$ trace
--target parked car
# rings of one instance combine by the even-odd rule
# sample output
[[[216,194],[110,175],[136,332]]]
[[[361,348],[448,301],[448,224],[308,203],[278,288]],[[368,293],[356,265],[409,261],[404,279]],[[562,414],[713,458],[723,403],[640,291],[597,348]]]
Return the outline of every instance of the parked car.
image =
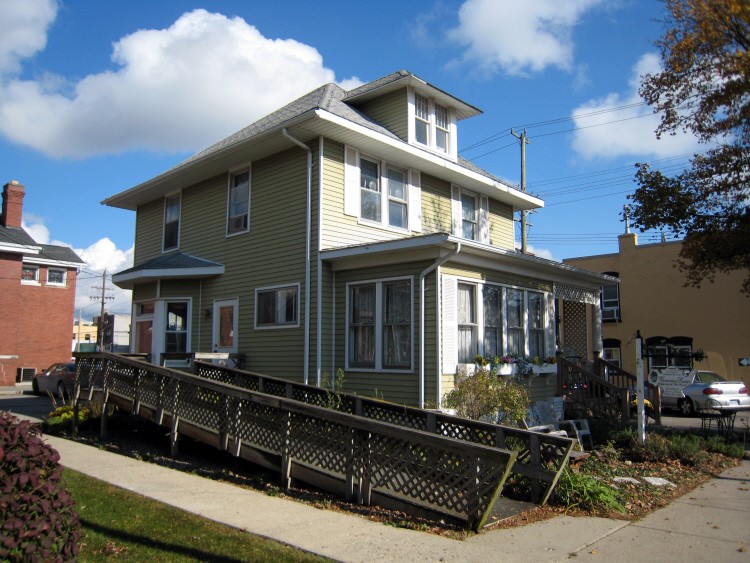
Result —
[[[35,375],[32,382],[32,389],[35,394],[48,393],[55,394],[62,398],[72,396],[74,390],[74,386],[76,375],[76,365],[73,361],[66,363],[57,363],[52,365],[42,372]]]
[[[689,384],[676,396],[661,396],[662,407],[675,408],[682,414],[686,416],[692,416],[697,410],[704,408],[707,400],[712,399],[717,402],[719,407],[745,407],[750,408],[750,397],[745,383],[741,381],[726,381],[724,377],[711,371],[693,370],[690,374]]]

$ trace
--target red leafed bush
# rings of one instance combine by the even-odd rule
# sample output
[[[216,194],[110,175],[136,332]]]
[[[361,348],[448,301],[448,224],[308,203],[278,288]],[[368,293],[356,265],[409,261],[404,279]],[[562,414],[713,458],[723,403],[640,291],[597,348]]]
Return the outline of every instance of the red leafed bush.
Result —
[[[8,412],[0,412],[0,561],[40,561],[49,562],[74,560],[77,554],[80,534],[80,524],[73,499],[63,485],[58,452],[44,442],[36,429],[27,421],[22,421]]]

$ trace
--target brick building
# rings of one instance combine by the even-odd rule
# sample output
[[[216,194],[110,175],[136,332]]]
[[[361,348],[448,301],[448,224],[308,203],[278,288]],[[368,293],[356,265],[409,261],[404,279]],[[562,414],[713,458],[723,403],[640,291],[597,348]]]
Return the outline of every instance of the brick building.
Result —
[[[53,363],[69,360],[71,356],[70,343],[70,328],[73,322],[77,272],[84,262],[68,247],[38,244],[21,226],[24,192],[24,187],[15,180],[2,187],[2,214],[0,218],[0,386],[12,386],[23,376],[27,377]]]

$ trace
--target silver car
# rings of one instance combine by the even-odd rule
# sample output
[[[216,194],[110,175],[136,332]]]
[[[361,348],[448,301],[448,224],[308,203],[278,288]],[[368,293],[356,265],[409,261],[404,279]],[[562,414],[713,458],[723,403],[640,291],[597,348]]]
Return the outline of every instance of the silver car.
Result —
[[[662,396],[662,407],[677,408],[682,415],[691,416],[698,410],[706,406],[706,401],[711,400],[711,405],[720,408],[746,408],[750,410],[750,397],[745,383],[741,381],[727,381],[721,376],[712,371],[695,370],[690,373],[692,380],[676,397]]]
[[[35,394],[47,393],[56,394],[59,398],[72,397],[76,375],[76,365],[73,361],[66,363],[57,363],[52,365],[42,372],[35,375],[32,382],[32,389]]]

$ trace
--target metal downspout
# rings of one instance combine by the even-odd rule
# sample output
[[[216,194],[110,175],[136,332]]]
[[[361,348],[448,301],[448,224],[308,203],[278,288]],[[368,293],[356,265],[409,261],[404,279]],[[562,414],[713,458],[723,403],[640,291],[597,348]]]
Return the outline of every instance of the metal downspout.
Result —
[[[310,236],[311,224],[312,156],[312,150],[304,143],[290,135],[287,128],[282,128],[282,135],[298,146],[304,149],[307,153],[307,199],[306,222],[306,234],[305,238],[306,242],[305,277],[305,314],[304,337],[304,357],[303,382],[308,385],[309,361],[310,309],[310,280],[311,276],[310,265]]]
[[[420,362],[419,385],[419,404],[420,408],[424,408],[425,382],[425,369],[424,365],[425,355],[424,347],[425,319],[425,298],[424,293],[425,279],[427,275],[441,266],[456,255],[461,251],[461,243],[457,242],[454,250],[446,256],[439,258],[432,264],[420,273],[419,279],[420,283]],[[436,288],[439,283],[436,279]],[[438,322],[438,327],[440,326],[440,322]]]

